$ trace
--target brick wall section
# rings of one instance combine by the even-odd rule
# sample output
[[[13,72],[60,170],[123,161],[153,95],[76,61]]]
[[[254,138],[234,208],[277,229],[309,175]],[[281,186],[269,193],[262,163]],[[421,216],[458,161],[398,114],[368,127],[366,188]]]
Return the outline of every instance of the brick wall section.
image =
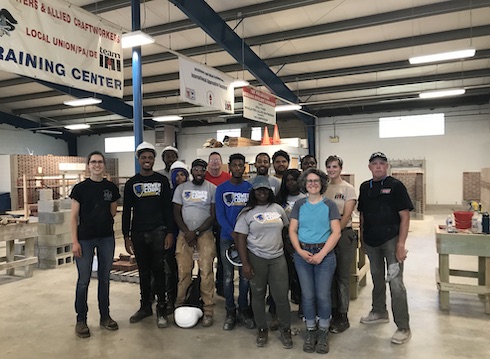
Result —
[[[481,172],[463,172],[463,202],[476,201],[480,202],[481,198]]]
[[[424,173],[420,172],[416,170],[398,170],[394,171],[393,170],[391,175],[401,181],[406,187],[411,200],[415,208],[411,213],[411,216],[416,219],[423,219],[423,215],[425,211],[425,198],[424,177]]]
[[[481,196],[482,210],[485,211],[490,211],[490,168],[483,168],[481,171]]]
[[[355,175],[353,174],[341,174],[341,178],[355,187]],[[356,188],[356,193],[358,192],[358,188]]]

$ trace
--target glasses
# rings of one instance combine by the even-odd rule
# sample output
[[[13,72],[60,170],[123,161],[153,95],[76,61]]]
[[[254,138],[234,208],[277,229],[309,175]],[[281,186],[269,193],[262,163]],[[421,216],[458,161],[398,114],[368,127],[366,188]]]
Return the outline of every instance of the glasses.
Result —
[[[307,179],[306,182],[308,184],[319,184],[321,182],[320,179]]]
[[[95,165],[96,164],[104,164],[104,161],[100,160],[99,161],[95,160],[91,160],[90,162],[89,160],[89,164]]]

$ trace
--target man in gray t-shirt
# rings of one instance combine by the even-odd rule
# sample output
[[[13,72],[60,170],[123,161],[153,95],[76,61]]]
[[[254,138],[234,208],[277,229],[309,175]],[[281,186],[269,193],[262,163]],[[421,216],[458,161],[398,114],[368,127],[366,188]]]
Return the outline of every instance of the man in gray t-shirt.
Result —
[[[197,159],[192,162],[191,173],[193,177],[192,182],[185,182],[176,187],[173,198],[174,208],[174,219],[180,230],[177,238],[176,249],[176,258],[178,266],[179,279],[176,302],[176,307],[183,306],[187,290],[191,283],[194,260],[197,259],[201,277],[201,296],[204,303],[204,316],[201,324],[206,327],[213,325],[213,306],[214,286],[213,263],[216,252],[215,240],[211,228],[215,220],[215,195],[216,187],[211,183],[204,180],[207,164],[204,160]]]

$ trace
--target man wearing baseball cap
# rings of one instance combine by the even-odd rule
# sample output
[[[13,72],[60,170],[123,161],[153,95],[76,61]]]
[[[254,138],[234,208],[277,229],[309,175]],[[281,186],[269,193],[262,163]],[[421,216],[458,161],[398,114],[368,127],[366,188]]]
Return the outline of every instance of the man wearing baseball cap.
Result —
[[[373,177],[361,184],[358,205],[363,242],[370,261],[370,267],[373,284],[372,299],[372,308],[368,315],[360,319],[361,323],[365,324],[388,323],[389,319],[386,303],[386,293],[385,268],[389,268],[388,274],[391,297],[393,317],[398,328],[390,341],[395,344],[405,344],[411,337],[406,289],[403,282],[403,264],[407,256],[405,245],[408,234],[410,219],[410,212],[413,206],[405,186],[398,180],[388,175],[389,166],[387,156],[381,152],[375,152],[370,156],[368,165]]]

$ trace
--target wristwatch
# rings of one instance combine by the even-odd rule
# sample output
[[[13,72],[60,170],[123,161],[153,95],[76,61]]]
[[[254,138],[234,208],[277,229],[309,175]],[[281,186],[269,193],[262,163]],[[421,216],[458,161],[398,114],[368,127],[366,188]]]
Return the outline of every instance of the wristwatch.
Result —
[[[200,236],[200,231],[196,229],[194,232],[197,238],[198,237]]]

